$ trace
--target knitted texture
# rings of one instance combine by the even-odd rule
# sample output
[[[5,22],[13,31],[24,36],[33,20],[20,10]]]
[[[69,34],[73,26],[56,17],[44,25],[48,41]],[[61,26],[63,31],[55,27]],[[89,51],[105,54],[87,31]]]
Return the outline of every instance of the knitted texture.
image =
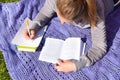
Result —
[[[54,69],[54,65],[50,63],[40,61],[38,58],[40,54],[40,53],[39,49],[38,51],[34,53],[30,52],[22,52],[18,51],[15,45],[11,44],[11,42],[16,33],[19,29],[25,18],[28,17],[31,19],[33,19],[36,15],[43,5],[45,1],[43,0],[21,0],[20,2],[16,3],[14,3],[0,4],[0,49],[1,51],[2,49],[6,64],[6,65],[10,75],[13,80],[120,80],[120,28],[119,30],[120,22],[120,7],[107,16],[106,21],[107,39],[109,47],[109,49],[106,55],[100,60],[93,65],[89,67],[85,67],[76,72],[62,73],[64,72],[58,72]],[[65,39],[69,37],[80,37],[84,39],[85,38],[87,39],[87,43],[86,52],[91,46],[91,39],[90,28],[84,29],[79,28],[74,26],[74,27],[69,24],[67,24],[61,25],[59,19],[56,17],[54,17],[50,22],[48,25],[49,27],[46,33],[44,38],[48,37],[52,37],[61,39]]]

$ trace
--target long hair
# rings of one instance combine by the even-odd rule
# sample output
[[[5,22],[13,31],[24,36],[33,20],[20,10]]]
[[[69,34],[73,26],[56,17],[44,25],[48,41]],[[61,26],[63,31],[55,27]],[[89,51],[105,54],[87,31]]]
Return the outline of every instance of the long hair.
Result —
[[[83,22],[88,21],[90,23],[91,27],[95,27],[96,25],[97,19],[99,18],[98,15],[95,2],[94,0],[57,0],[57,8],[59,12],[60,15],[65,18],[72,21],[79,20],[81,20],[82,18]]]

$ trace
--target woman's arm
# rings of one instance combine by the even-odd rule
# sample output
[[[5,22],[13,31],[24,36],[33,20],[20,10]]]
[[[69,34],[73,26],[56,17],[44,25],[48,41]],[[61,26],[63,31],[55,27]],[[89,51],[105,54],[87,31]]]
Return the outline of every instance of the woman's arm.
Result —
[[[56,0],[46,0],[45,4],[44,5],[37,15],[36,16],[33,21],[34,21],[37,23],[33,25],[33,28],[38,30],[39,29],[42,27],[44,27],[47,22],[51,19],[55,12],[56,6]]]
[[[91,29],[92,41],[92,46],[88,51],[87,53],[80,57],[80,60],[78,61],[73,60],[74,64],[75,63],[77,70],[85,66],[89,66],[93,64],[100,59],[105,55],[107,46],[106,43],[106,33],[104,20],[103,22],[102,20],[98,22],[97,27],[95,27]]]
[[[97,25],[98,26],[91,29],[92,39],[92,49],[91,47],[86,55],[86,56],[89,60],[89,63],[87,64],[88,66],[94,63],[100,59],[105,55],[107,46],[106,43],[106,34],[105,25],[105,21],[104,20],[100,20]]]
[[[34,19],[34,21],[33,19],[34,23],[31,28],[30,31],[30,35],[28,35],[28,32],[26,28],[23,33],[23,34],[26,39],[34,39],[35,36],[40,29],[41,28],[45,26],[46,23],[47,25],[47,23],[52,17],[55,12],[56,6],[56,0],[46,0],[46,1],[44,5],[37,15]]]

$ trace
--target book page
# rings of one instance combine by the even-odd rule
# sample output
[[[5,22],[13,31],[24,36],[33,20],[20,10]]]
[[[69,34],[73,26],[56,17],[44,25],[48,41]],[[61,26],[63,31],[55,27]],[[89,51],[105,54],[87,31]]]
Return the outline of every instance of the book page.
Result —
[[[62,46],[61,57],[60,58],[65,60],[74,59],[79,60],[80,55],[80,51],[81,47],[80,49],[81,42],[81,38],[70,38],[66,39],[66,41],[64,43],[63,48]]]
[[[60,57],[60,54],[63,44],[64,41],[59,39],[50,38],[46,38],[45,44],[44,45],[40,54],[39,59],[40,60],[52,63],[57,63],[57,61]]]
[[[26,28],[27,30],[26,24],[25,23],[26,19],[28,19],[30,24],[30,26],[31,28],[34,23],[34,21],[32,21],[28,18],[27,17],[24,22],[21,26],[17,33],[16,34],[12,41],[12,45],[13,44],[21,46],[25,46],[28,47],[26,46],[31,47],[38,47],[44,33],[44,29],[47,27],[45,27],[38,32],[40,34],[36,36],[34,40],[29,40],[25,39],[24,34],[23,36],[23,32]]]

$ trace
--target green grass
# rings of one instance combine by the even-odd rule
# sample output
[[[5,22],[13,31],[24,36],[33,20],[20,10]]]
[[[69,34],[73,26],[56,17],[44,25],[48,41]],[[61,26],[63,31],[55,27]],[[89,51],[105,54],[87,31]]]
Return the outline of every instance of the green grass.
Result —
[[[5,3],[12,2],[16,2],[20,0],[0,0],[0,3]]]
[[[0,80],[12,80],[9,75],[7,70],[6,67],[5,63],[4,58],[1,51],[0,52]]]

